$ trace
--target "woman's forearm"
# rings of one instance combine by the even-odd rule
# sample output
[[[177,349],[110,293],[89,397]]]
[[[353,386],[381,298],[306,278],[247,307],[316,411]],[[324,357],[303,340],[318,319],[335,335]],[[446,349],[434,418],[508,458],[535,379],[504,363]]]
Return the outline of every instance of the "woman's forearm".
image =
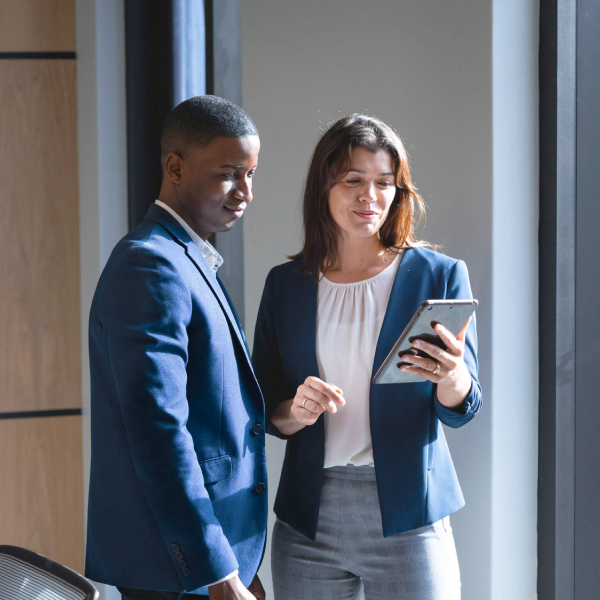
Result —
[[[306,425],[300,422],[293,416],[291,411],[294,399],[290,399],[290,400],[282,402],[275,410],[271,419],[271,421],[283,435],[292,435],[305,427]]]

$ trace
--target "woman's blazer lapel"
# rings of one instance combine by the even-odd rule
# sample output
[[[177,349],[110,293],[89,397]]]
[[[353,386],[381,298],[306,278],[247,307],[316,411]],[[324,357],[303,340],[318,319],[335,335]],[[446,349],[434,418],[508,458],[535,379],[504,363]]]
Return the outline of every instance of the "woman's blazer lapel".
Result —
[[[284,316],[288,325],[289,340],[294,351],[294,358],[299,384],[303,383],[304,379],[309,376],[319,376],[319,371],[316,350],[317,316],[318,285],[313,276],[298,272],[291,283],[289,290],[291,300],[288,305],[290,312]]]
[[[290,353],[283,362],[293,367],[292,386],[300,386],[308,376],[320,377],[316,348],[318,284],[313,276],[302,273],[299,260],[294,266],[293,276],[289,278],[285,299],[281,305],[284,310],[281,316],[285,332],[285,339],[280,341],[280,346]],[[304,429],[301,436],[295,438],[293,444],[299,446],[291,453],[295,455],[302,454],[306,460],[293,466],[299,469],[313,470],[323,468],[325,430],[323,413],[312,426]],[[295,388],[288,391],[293,395],[297,392]]]
[[[409,248],[404,251],[393,285],[376,347],[371,379],[373,378],[401,334],[424,298],[423,294],[429,286],[427,284],[427,278],[423,277],[422,269],[418,269],[418,254]]]

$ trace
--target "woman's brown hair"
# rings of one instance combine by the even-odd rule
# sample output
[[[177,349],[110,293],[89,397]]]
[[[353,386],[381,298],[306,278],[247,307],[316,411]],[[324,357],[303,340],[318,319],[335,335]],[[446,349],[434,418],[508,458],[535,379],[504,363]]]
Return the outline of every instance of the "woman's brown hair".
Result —
[[[415,245],[414,230],[425,213],[425,204],[411,181],[407,153],[398,135],[388,126],[378,119],[359,114],[353,114],[337,121],[321,137],[313,154],[307,177],[303,201],[304,243],[302,251],[288,258],[302,261],[303,271],[307,273],[324,273],[334,265],[338,258],[338,227],[331,215],[328,203],[329,191],[349,167],[353,148],[360,147],[373,151],[385,150],[391,155],[396,181],[396,193],[386,219],[378,233],[383,247],[399,249]]]

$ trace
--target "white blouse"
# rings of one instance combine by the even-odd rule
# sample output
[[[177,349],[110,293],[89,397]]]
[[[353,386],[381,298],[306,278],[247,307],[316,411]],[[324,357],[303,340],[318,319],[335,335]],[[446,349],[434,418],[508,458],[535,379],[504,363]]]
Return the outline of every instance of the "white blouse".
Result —
[[[325,468],[350,464],[359,466],[374,465],[370,428],[369,407],[369,390],[376,346],[402,252],[384,270],[374,277],[355,283],[335,283],[322,276],[319,283],[317,317],[317,355],[320,378],[341,388],[347,403],[334,414],[325,412]]]

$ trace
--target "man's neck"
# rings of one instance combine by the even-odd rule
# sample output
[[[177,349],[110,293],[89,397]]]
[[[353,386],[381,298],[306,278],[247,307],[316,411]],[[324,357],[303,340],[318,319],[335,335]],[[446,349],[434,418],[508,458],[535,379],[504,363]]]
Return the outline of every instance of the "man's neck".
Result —
[[[205,232],[199,231],[194,222],[189,214],[181,204],[176,197],[172,197],[172,195],[165,193],[161,188],[161,192],[159,195],[158,200],[168,206],[182,218],[186,223],[205,243],[210,235],[210,232]]]

